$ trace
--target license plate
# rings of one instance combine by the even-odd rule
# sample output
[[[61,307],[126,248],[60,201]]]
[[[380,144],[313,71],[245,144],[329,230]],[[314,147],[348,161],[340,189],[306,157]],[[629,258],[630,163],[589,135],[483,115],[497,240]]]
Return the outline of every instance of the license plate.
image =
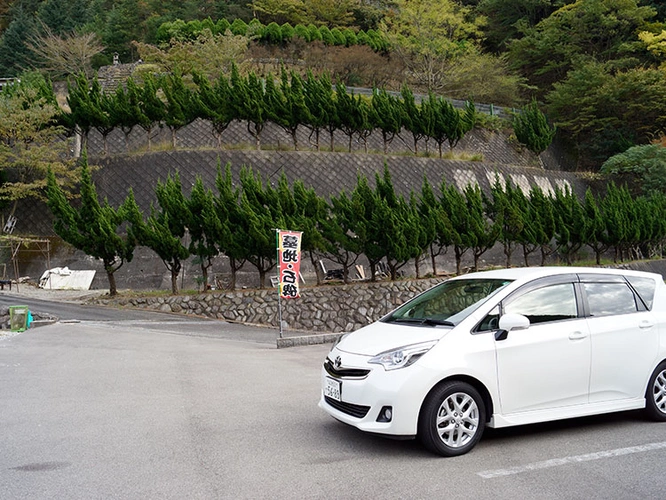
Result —
[[[323,388],[325,396],[338,401],[341,401],[341,381],[340,381],[327,377],[325,380],[324,388]]]

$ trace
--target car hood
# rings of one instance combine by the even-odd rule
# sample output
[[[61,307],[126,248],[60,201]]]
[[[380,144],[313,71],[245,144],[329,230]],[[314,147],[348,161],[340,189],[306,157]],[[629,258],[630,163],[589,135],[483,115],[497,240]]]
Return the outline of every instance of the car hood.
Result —
[[[404,346],[440,339],[453,329],[447,326],[407,326],[403,324],[376,322],[346,335],[336,346],[338,350],[353,354],[374,356],[380,353]]]

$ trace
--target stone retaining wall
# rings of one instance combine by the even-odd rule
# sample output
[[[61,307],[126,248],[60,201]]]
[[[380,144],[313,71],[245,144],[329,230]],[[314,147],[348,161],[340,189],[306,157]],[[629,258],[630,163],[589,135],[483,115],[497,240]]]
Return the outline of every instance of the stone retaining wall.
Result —
[[[413,296],[441,282],[444,278],[405,281],[330,285],[302,289],[300,299],[282,301],[283,330],[303,330],[317,333],[353,331],[378,319]],[[237,322],[278,326],[278,297],[275,289],[228,292],[215,291],[194,295],[130,298],[126,297],[99,299],[97,304],[125,306],[185,314],[189,314]]]

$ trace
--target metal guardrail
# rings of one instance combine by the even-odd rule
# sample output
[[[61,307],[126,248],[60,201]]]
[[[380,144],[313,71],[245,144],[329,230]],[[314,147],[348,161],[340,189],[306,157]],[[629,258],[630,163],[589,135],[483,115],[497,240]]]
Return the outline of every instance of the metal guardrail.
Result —
[[[477,111],[493,116],[497,116],[503,118],[511,118],[511,115],[519,111],[514,108],[508,108],[497,106],[491,104],[475,103],[474,104]],[[373,90],[374,89],[358,87],[347,87],[347,90],[356,94],[368,96],[372,96]],[[463,109],[468,101],[463,100],[446,98],[449,101],[458,109]],[[419,103],[428,98],[428,95],[424,94],[414,94],[415,101]],[[387,91],[387,93],[396,97],[401,97],[400,92],[394,91]]]

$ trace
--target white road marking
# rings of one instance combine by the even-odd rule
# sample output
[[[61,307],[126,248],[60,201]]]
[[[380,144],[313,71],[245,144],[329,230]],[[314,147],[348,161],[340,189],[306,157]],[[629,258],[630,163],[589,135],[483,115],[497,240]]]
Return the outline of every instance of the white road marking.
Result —
[[[505,469],[498,469],[479,472],[478,475],[486,479],[507,476],[569,464],[589,461],[620,456],[651,451],[655,450],[666,449],[666,442],[648,443],[648,444],[624,448],[603,451],[582,455],[572,456],[548,460]]]

